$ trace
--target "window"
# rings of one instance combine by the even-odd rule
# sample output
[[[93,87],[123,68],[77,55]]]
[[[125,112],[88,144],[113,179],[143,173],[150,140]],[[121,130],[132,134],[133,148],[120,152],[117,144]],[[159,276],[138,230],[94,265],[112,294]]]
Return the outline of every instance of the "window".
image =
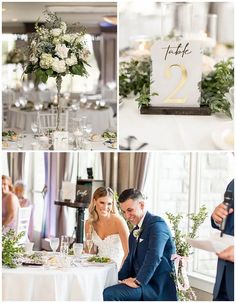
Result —
[[[179,153],[150,153],[149,164],[146,182],[144,188],[144,193],[147,198],[148,209],[152,212],[161,216],[168,222],[165,212],[178,213],[185,215],[182,224],[184,230],[188,230],[188,220],[185,214],[198,211],[200,206],[204,204],[208,210],[208,217],[202,225],[199,231],[200,236],[206,236],[215,231],[211,228],[210,217],[213,210],[223,199],[224,192],[228,183],[232,178],[235,167],[235,159],[231,153]],[[196,249],[193,256],[189,262],[189,272],[191,272],[203,275],[208,279],[215,276],[217,259],[215,254]]]

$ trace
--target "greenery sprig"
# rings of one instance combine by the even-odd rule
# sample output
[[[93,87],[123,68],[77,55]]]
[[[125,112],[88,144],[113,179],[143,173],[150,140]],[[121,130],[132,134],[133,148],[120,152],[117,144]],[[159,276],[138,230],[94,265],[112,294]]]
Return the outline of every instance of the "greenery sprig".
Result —
[[[17,235],[13,229],[11,229],[2,235],[2,264],[11,268],[15,268],[17,265],[17,258],[24,253],[24,248],[18,244],[18,241],[24,236],[25,232],[22,232]]]
[[[213,71],[203,77],[202,81],[198,84],[201,91],[201,97],[200,102],[202,105],[206,105],[210,107],[212,113],[222,112],[231,118],[232,118],[230,111],[230,104],[225,95],[229,90],[234,84],[234,72],[233,61],[231,57],[225,61],[221,61],[214,66],[215,68]]]
[[[132,92],[135,96],[139,96],[135,99],[138,103],[138,107],[144,106],[146,107],[150,105],[150,100],[152,95],[157,95],[157,93],[150,94],[150,89],[151,67],[151,57],[143,57],[142,60],[133,59],[129,62],[122,62],[120,65],[119,89],[120,96],[127,98]]]
[[[188,257],[190,253],[190,250],[191,246],[187,243],[186,238],[195,238],[199,227],[205,220],[207,216],[207,210],[205,206],[202,206],[197,214],[192,213],[187,215],[190,219],[192,221],[191,228],[190,232],[186,233],[182,232],[181,228],[179,226],[183,217],[183,215],[177,214],[175,215],[171,213],[167,212],[166,214],[169,221],[171,225],[174,235],[173,239],[174,239],[176,247],[176,252],[178,255]]]
[[[190,232],[186,233],[182,232],[182,230],[179,226],[183,217],[182,215],[178,214],[175,215],[171,213],[166,213],[168,219],[171,225],[174,235],[173,239],[174,239],[176,247],[176,253],[183,257],[189,257],[190,253],[191,246],[187,243],[186,238],[195,238],[198,230],[200,226],[205,220],[207,216],[207,210],[205,206],[202,206],[197,214],[191,213],[187,215],[190,219],[192,223]],[[177,289],[178,299],[180,301],[191,301],[196,300],[196,296],[192,288],[190,287],[185,290]],[[183,276],[181,275],[182,271],[181,270],[182,264],[180,261],[178,271],[178,278],[182,284],[183,280]],[[177,277],[174,273],[173,276],[176,284],[177,282]]]

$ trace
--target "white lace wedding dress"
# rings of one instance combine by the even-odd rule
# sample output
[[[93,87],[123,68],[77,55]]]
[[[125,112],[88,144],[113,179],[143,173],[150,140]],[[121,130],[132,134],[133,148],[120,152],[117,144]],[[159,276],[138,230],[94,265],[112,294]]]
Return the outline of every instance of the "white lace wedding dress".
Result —
[[[98,255],[101,256],[108,257],[110,258],[117,263],[118,269],[120,268],[121,264],[124,254],[121,241],[119,235],[117,234],[110,235],[106,237],[106,238],[102,240],[98,235],[95,230],[93,230],[92,237],[93,242],[98,248]]]

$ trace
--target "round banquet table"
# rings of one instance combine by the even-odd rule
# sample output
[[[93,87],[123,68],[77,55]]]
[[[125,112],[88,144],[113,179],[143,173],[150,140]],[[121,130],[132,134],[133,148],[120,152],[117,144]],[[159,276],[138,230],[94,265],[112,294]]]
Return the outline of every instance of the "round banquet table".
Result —
[[[113,117],[113,111],[111,107],[100,110],[96,110],[81,108],[76,114],[77,118],[84,116],[87,116],[87,121],[91,123],[93,130],[97,133],[102,133],[106,130],[111,129],[115,127]],[[36,120],[37,115],[36,111],[30,111],[22,110],[15,108],[10,108],[7,112],[7,119],[6,124],[8,128],[17,128],[27,132],[31,132],[31,123]],[[69,111],[69,128],[70,130],[70,125],[71,119],[75,117],[75,113]]]
[[[24,267],[22,266],[14,269],[6,268],[2,268],[2,300],[5,301],[103,301],[103,290],[107,287],[117,284],[117,269],[115,263],[110,264],[105,264],[101,266],[97,265],[87,266],[80,266],[61,270],[57,269],[46,269],[43,267]]]

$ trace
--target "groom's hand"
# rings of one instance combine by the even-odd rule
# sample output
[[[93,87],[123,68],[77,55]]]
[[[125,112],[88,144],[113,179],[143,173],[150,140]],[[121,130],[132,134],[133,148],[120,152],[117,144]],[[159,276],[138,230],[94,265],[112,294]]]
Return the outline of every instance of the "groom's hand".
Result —
[[[138,288],[139,286],[134,282],[135,278],[129,278],[122,280],[121,283],[125,284],[130,287],[133,288]]]

